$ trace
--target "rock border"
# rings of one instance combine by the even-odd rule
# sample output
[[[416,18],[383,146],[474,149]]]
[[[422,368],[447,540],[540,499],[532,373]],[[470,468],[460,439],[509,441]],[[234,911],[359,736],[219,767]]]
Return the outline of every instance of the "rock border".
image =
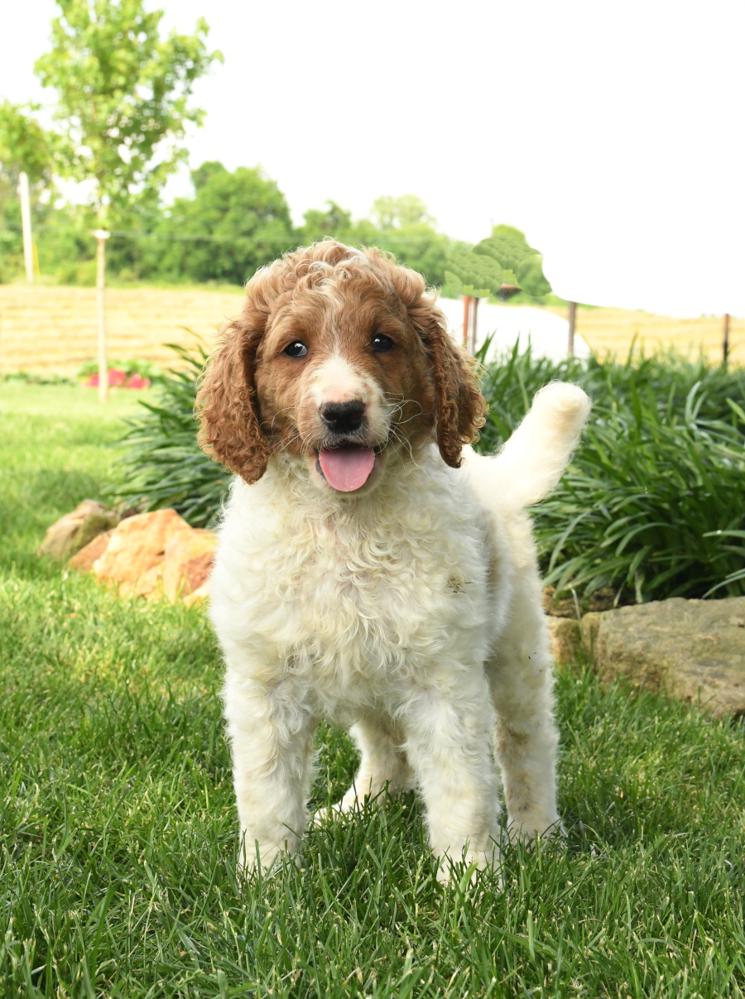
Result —
[[[706,601],[677,598],[609,610],[610,593],[596,593],[587,612],[581,615],[575,600],[559,599],[547,588],[545,602],[554,657],[560,667],[586,659],[602,679],[623,678],[638,687],[658,692],[697,706],[716,717],[745,717],[745,596]],[[39,552],[65,561],[76,570],[88,572],[104,584],[116,586],[121,594],[193,604],[206,600],[217,541],[215,532],[192,528],[173,508],[142,513],[119,508],[112,510],[95,501],[85,500],[48,530]]]
[[[554,657],[559,666],[568,666],[583,656],[603,680],[622,678],[636,687],[654,691],[696,706],[717,718],[745,718],[745,597],[731,597],[718,600],[691,600],[677,598],[586,613],[580,618],[548,617]]]

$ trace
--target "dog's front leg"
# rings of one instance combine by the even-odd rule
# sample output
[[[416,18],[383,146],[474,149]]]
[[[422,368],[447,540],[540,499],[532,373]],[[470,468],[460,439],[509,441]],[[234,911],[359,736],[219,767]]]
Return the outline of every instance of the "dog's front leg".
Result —
[[[405,746],[408,759],[414,769],[425,804],[431,849],[440,860],[438,879],[445,883],[449,880],[452,863],[462,859],[478,868],[498,865],[498,807],[496,770],[491,747],[493,713],[486,681],[480,669],[461,675],[459,684],[450,683],[442,689],[434,684],[410,700],[402,717],[406,740]]]
[[[310,789],[313,733],[316,720],[291,678],[270,684],[251,679],[228,668],[225,687],[225,714],[232,747],[234,783],[240,827],[239,867],[249,872],[259,864],[265,871],[285,854],[296,853],[306,824],[306,805]]]

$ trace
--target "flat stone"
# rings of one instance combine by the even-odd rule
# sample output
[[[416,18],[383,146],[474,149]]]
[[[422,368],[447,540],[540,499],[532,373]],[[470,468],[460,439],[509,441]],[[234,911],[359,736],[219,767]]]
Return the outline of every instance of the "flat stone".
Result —
[[[717,717],[745,717],[745,596],[718,600],[689,600],[678,598],[586,614],[581,621],[582,640],[601,678],[623,677],[635,685],[660,692],[698,706]]]
[[[566,617],[556,617],[548,616],[547,620],[553,658],[555,663],[560,666],[570,665],[576,662],[583,649],[582,642],[580,624],[579,620]]]

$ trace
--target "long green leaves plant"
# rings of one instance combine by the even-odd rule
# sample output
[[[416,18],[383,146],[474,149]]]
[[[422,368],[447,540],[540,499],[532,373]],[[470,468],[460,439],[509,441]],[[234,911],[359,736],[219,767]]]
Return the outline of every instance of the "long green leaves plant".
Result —
[[[196,443],[197,423],[194,411],[198,381],[208,356],[204,345],[197,341],[191,350],[175,344],[168,345],[175,353],[175,366],[165,373],[158,388],[155,401],[143,401],[141,414],[128,420],[128,428],[123,440],[125,446],[124,473],[117,491],[120,496],[147,509],[170,507],[176,510],[194,527],[212,526],[216,522],[230,484],[230,473],[206,456]]]
[[[488,453],[497,449],[525,414],[535,391],[553,379],[579,382],[593,398],[593,413],[574,461],[553,494],[533,511],[545,579],[561,591],[574,591],[581,600],[602,589],[614,603],[640,602],[672,596],[699,597],[745,594],[745,372],[709,367],[703,362],[691,363],[671,355],[643,358],[632,353],[623,364],[597,359],[553,362],[516,349],[483,369],[483,390],[491,408],[477,448]],[[174,346],[179,366],[167,373],[155,402],[146,402],[139,417],[131,421],[127,435],[126,483],[119,491],[149,508],[172,506],[195,526],[214,525],[227,492],[230,476],[197,449],[194,404],[198,379],[207,356],[203,345],[189,350]]]

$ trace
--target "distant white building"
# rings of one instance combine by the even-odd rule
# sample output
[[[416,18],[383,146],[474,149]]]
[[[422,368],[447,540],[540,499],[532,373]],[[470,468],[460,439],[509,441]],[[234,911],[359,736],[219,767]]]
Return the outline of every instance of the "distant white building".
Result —
[[[488,361],[511,350],[517,341],[523,351],[530,344],[534,356],[559,361],[567,357],[569,323],[567,319],[539,307],[498,305],[480,299],[477,314],[477,328],[476,343],[477,349],[490,334],[492,338],[487,354]],[[439,298],[436,303],[446,316],[450,332],[458,342],[462,342],[463,318],[463,300]],[[589,346],[581,336],[575,332],[574,356],[586,360],[590,355]]]

